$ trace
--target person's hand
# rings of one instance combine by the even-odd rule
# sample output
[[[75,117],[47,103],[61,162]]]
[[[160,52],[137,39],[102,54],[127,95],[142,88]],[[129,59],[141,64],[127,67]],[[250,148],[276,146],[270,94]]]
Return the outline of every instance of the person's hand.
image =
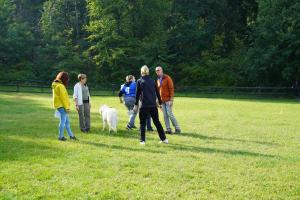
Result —
[[[70,109],[66,109],[66,112],[69,113],[70,111]]]
[[[136,105],[135,104],[133,110],[136,114],[138,110],[138,106]]]
[[[158,104],[157,103],[157,107],[162,111],[162,105]]]
[[[77,104],[76,107],[77,112],[79,112],[79,106]]]
[[[122,104],[123,102],[124,101],[120,99],[120,103]]]
[[[162,102],[159,102],[158,100],[156,101],[157,107],[158,108],[162,111]]]

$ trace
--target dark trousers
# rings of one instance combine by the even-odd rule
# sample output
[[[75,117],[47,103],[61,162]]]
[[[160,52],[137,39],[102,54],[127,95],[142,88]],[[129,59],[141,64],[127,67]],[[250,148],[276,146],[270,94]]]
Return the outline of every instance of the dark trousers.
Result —
[[[150,115],[157,130],[160,138],[162,141],[166,139],[165,133],[163,128],[159,120],[158,110],[157,107],[151,107],[149,108],[141,108],[139,112],[140,124],[141,141],[145,141],[145,136],[146,122],[149,115]]]
[[[153,129],[151,123],[151,118],[150,113],[147,118],[146,123],[147,130],[149,130]]]

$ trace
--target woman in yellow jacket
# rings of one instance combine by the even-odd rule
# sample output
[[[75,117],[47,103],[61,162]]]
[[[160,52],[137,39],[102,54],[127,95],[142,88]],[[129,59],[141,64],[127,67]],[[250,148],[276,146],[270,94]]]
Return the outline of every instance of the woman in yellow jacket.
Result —
[[[69,79],[68,73],[64,72],[60,72],[56,77],[52,84],[53,98],[53,102],[54,108],[60,113],[59,134],[59,138],[57,138],[61,141],[65,141],[66,139],[64,136],[64,128],[66,127],[67,132],[70,137],[70,139],[75,140],[76,140],[76,138],[72,132],[70,127],[70,123],[68,115],[68,113],[70,109],[70,103],[68,94],[66,89]]]

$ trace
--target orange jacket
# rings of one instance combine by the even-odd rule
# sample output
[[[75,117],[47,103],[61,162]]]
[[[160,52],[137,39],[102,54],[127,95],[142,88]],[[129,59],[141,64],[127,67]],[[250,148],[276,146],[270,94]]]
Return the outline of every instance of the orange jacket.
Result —
[[[166,102],[171,100],[171,99],[174,95],[174,87],[172,79],[168,75],[164,74],[162,79],[162,83],[161,84],[159,77],[157,80],[157,86],[159,90],[161,96],[162,102]]]

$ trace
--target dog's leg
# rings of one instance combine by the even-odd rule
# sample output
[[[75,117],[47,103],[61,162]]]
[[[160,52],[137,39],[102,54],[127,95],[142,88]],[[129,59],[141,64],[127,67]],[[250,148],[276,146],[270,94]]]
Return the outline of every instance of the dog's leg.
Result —
[[[111,133],[112,129],[111,123],[108,124],[109,128],[109,133]]]
[[[107,121],[103,120],[103,127],[102,131],[104,131],[106,126],[106,122]]]

